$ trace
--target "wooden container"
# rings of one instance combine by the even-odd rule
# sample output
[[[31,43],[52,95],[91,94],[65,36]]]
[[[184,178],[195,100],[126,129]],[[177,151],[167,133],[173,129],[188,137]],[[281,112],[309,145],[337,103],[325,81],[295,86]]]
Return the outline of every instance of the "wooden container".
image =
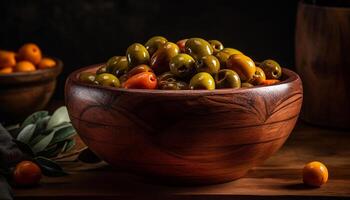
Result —
[[[37,70],[33,72],[21,72],[3,75],[0,75],[0,122],[5,122],[12,123],[19,122],[25,118],[25,117],[34,112],[45,108],[53,94],[56,86],[56,77],[61,73],[63,65],[62,61],[55,59],[57,65],[53,68],[41,70]]]
[[[242,177],[250,168],[259,164],[269,157],[281,147],[291,132],[297,120],[301,106],[303,94],[301,82],[297,74],[284,68],[285,80],[276,85],[237,89],[224,89],[211,91],[203,90],[189,90],[175,91],[131,89],[122,89],[85,84],[78,81],[79,73],[83,71],[95,71],[100,65],[96,65],[73,72],[67,79],[65,91],[65,99],[69,114],[73,124],[82,139],[96,154],[109,163],[122,169],[161,180],[167,183],[186,184],[210,184],[230,181]]]
[[[298,7],[296,31],[295,48],[296,69],[303,81],[304,86],[305,96],[302,111],[302,119],[308,122],[319,125],[342,128],[348,128],[350,123],[350,78],[349,80],[350,69],[350,8],[320,6],[308,4],[300,2]],[[342,5],[345,1],[318,1],[325,6],[327,2],[331,5]]]

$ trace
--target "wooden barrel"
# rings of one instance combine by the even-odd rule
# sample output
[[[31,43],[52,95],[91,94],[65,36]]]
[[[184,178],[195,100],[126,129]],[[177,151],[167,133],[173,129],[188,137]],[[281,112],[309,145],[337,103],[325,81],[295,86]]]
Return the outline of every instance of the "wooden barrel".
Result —
[[[346,6],[340,8],[341,0],[337,6],[312,5],[301,1],[298,6],[295,43],[296,47],[295,50],[296,68],[303,82],[304,90],[304,101],[301,115],[302,119],[310,123],[329,127],[346,128],[350,128],[350,7]],[[328,1],[319,1],[324,4]]]

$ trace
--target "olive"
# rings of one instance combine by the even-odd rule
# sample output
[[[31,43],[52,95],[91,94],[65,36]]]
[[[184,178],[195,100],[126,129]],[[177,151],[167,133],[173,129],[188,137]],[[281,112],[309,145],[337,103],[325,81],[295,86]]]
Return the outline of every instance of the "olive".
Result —
[[[103,65],[97,69],[96,74],[100,74],[105,73],[107,72],[107,68],[106,65]]]
[[[222,69],[216,74],[215,79],[217,88],[240,88],[241,86],[241,81],[239,76],[235,71],[228,69]]]
[[[176,42],[176,43],[180,49],[180,51],[181,53],[185,53],[185,45],[188,39],[183,39]]]
[[[158,83],[158,88],[164,90],[185,90],[189,88],[187,83],[182,81],[160,81],[162,82]]]
[[[124,74],[129,70],[128,63],[126,56],[113,56],[107,61],[106,66],[107,67],[106,70],[107,72],[113,74],[118,77],[119,77]]]
[[[156,74],[160,74],[162,73],[170,70],[169,68],[169,64],[170,60],[180,52],[179,47],[175,44],[171,42],[168,42],[162,46],[153,54],[151,58],[150,65],[152,69]]]
[[[190,55],[195,59],[197,60],[204,56],[210,55],[213,53],[213,49],[209,43],[205,40],[200,38],[190,38],[192,39],[188,39],[185,45],[185,52]]]
[[[258,85],[265,81],[266,79],[265,73],[264,72],[260,67],[256,67],[256,71],[255,74],[254,74],[252,79],[248,80],[248,82],[254,85]]]
[[[165,81],[175,82],[177,80],[175,75],[173,73],[169,72],[166,72],[162,74],[157,77],[157,79],[159,83]]]
[[[232,54],[227,61],[227,68],[233,70],[238,73],[242,81],[247,81],[253,78],[253,74],[254,75],[256,71],[256,67],[254,61],[250,58],[249,57],[242,54]]]
[[[149,54],[147,50],[143,45],[138,43],[134,43],[127,48],[126,55],[129,67],[132,68],[138,65],[143,64],[148,64],[150,59],[150,58]]]
[[[128,79],[127,74],[124,74],[118,78],[121,84],[121,85]]]
[[[148,50],[149,54],[149,55],[153,55],[153,53],[157,51],[157,49],[163,45],[167,42],[167,39],[161,36],[155,36],[151,38],[145,43],[145,48]]]
[[[219,61],[216,57],[212,55],[208,55],[203,57],[198,60],[197,59],[196,66],[196,71],[199,72],[206,72],[213,75],[217,73],[220,69],[220,65]]]
[[[227,66],[227,61],[230,56],[234,54],[242,54],[241,52],[235,49],[231,48],[224,48],[224,49],[220,51],[215,55],[218,59],[220,63],[221,68],[223,68]]]
[[[198,73],[191,78],[190,83],[189,85],[190,89],[194,90],[203,89],[210,90],[214,90],[215,88],[215,83],[214,79],[209,73],[205,72],[201,72],[199,73]]]
[[[169,63],[170,71],[177,76],[181,78],[189,77],[193,75],[195,71],[195,61],[190,55],[181,53],[175,56],[171,59]]]
[[[210,40],[208,41],[210,45],[211,45],[213,49],[213,53],[215,54],[224,49],[224,47],[222,43],[220,41],[216,40]]]
[[[265,73],[267,79],[279,79],[281,77],[282,73],[282,69],[279,64],[275,61],[270,59],[266,60],[264,60],[264,61],[260,63],[260,66]]]
[[[116,87],[120,87],[120,83],[118,78],[112,74],[106,73],[102,73],[97,75],[95,80],[99,85],[106,86]]]
[[[79,79],[81,82],[88,83],[93,83],[95,80],[95,73],[91,72],[81,72],[79,75]]]
[[[129,78],[137,74],[144,72],[152,72],[153,74],[153,70],[147,65],[141,64],[143,65],[139,65],[131,69],[127,74],[127,78]]]
[[[243,82],[245,83],[241,83],[241,87],[244,88],[248,88],[253,87],[255,86],[247,82]]]

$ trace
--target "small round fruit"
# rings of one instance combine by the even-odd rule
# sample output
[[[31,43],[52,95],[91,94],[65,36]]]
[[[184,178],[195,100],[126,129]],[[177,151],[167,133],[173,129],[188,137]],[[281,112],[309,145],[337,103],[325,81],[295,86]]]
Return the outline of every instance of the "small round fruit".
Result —
[[[149,54],[150,55],[154,55],[152,54],[158,50],[158,48],[159,48],[167,42],[167,39],[165,37],[159,36],[155,36],[151,38],[145,43],[145,48],[148,50]]]
[[[127,78],[129,78],[137,74],[144,72],[149,72],[153,73],[153,70],[147,65],[142,64],[144,65],[139,65],[131,69],[127,74]]]
[[[41,170],[39,166],[33,162],[29,161],[23,161],[19,163],[18,163],[15,168],[13,174],[13,179],[16,185],[21,186],[31,186],[36,185],[39,183],[42,176]]]
[[[213,75],[217,74],[220,69],[220,63],[219,61],[216,57],[212,55],[208,55],[203,57],[198,60],[197,59],[196,66],[196,71],[199,72],[206,72],[212,75]]]
[[[266,79],[265,73],[264,72],[260,67],[256,67],[256,71],[255,74],[254,74],[252,79],[248,80],[248,82],[254,85],[258,85],[263,83]]]
[[[190,55],[181,53],[170,59],[169,66],[171,73],[181,78],[189,77],[194,74],[195,70],[195,61]]]
[[[211,55],[212,55],[213,51],[213,49],[209,43],[205,40],[200,38],[191,38],[190,40],[189,38],[185,44],[185,52],[190,55],[196,60],[197,60],[204,56]]]
[[[22,61],[18,62],[14,68],[14,71],[19,72],[31,72],[36,70],[35,66],[30,62],[28,61]]]
[[[97,69],[96,74],[108,73],[107,72],[107,66],[105,65],[103,65]]]
[[[235,71],[228,69],[223,69],[218,72],[215,77],[216,85],[217,88],[240,88],[241,86],[241,81],[239,76]]]
[[[173,73],[169,72],[164,72],[164,73],[158,76],[157,79],[158,83],[165,81],[168,82],[173,82],[177,81],[177,78]]]
[[[227,61],[227,68],[233,70],[238,73],[242,81],[246,81],[252,79],[256,71],[256,67],[254,61],[250,58],[249,57],[242,54],[232,54]]]
[[[40,69],[44,69],[51,68],[56,66],[56,61],[50,58],[44,58],[39,62],[38,67]]]
[[[181,53],[185,53],[185,45],[188,39],[183,39],[176,42],[176,43],[180,49],[180,51]]]
[[[172,58],[179,54],[180,50],[179,48],[176,44],[171,42],[167,42],[162,46],[153,54],[151,58],[150,65],[152,69],[156,74],[160,74],[170,70],[169,67],[169,63]]]
[[[150,60],[150,56],[147,50],[143,45],[138,43],[134,43],[127,48],[126,55],[129,67],[132,68],[138,65],[144,64],[148,64]]]
[[[20,48],[18,52],[20,60],[24,60],[32,62],[35,65],[39,64],[42,58],[42,54],[40,49],[36,44],[32,43],[29,43],[25,44]]]
[[[13,72],[13,68],[11,67],[7,67],[5,68],[0,68],[0,74],[11,74]]]
[[[260,63],[259,68],[260,66],[265,73],[267,79],[279,79],[281,77],[282,73],[282,69],[279,64],[275,61],[270,59],[266,60],[264,60],[264,61]]]
[[[15,57],[17,55],[13,52],[9,51],[0,50],[0,68],[8,68],[13,67],[16,65],[16,61]]]
[[[314,162],[307,163],[303,169],[303,182],[307,185],[317,187],[319,187],[327,182],[328,178],[328,171],[326,166],[320,162],[316,161],[312,161]]]
[[[241,83],[241,88],[250,88],[255,86],[250,83],[246,82],[243,83]]]
[[[213,53],[215,54],[224,49],[224,47],[222,43],[220,41],[216,40],[210,40],[208,41],[210,45],[211,45],[213,49]]]
[[[155,89],[157,86],[157,79],[154,73],[150,72],[143,72],[135,75],[126,80],[123,84],[123,87],[129,89]]]
[[[185,90],[189,88],[187,83],[182,81],[162,81],[158,84],[158,88],[164,90]]]
[[[91,72],[81,72],[79,75],[79,80],[82,82],[92,84],[94,83],[96,76],[95,78],[95,73]]]
[[[115,76],[111,74],[107,73],[104,73],[96,75],[95,82],[97,82],[99,86],[100,85],[105,86],[109,86],[118,88],[120,87],[120,83],[119,79]]]
[[[129,70],[128,63],[126,56],[113,56],[107,61],[106,66],[106,70],[107,72],[112,74],[118,77],[119,77],[124,74]]]
[[[234,54],[244,54],[236,49],[230,48],[224,48],[224,49],[220,51],[215,55],[218,59],[222,68],[226,67],[227,65],[227,61],[230,56]]]
[[[200,89],[209,90],[214,90],[215,88],[215,81],[214,79],[209,73],[205,72],[202,72],[198,73],[191,78],[190,83],[189,85],[190,89],[195,90],[202,90]]]

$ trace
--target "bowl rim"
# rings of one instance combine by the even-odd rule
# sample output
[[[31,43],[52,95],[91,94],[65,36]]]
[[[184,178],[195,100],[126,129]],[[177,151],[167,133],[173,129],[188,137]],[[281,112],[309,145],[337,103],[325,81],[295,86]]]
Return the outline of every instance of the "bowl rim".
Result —
[[[170,90],[148,89],[134,89],[116,88],[90,84],[79,81],[78,76],[81,72],[88,71],[92,71],[106,64],[101,62],[100,64],[96,64],[81,68],[72,72],[67,78],[66,85],[71,81],[76,85],[86,88],[92,88],[104,90],[113,92],[132,93],[148,94],[179,95],[187,95],[185,96],[194,95],[204,95],[225,94],[238,93],[246,91],[259,90],[263,88],[271,88],[285,86],[295,82],[301,81],[301,80],[297,73],[291,70],[282,67],[282,75],[286,75],[286,79],[277,84],[265,86],[261,85],[248,88],[234,88],[236,89],[229,88],[225,89],[203,90]]]
[[[1,84],[26,83],[31,82],[42,81],[55,78],[62,72],[63,66],[63,62],[59,59],[55,57],[45,56],[46,58],[50,58],[56,61],[56,63],[55,67],[44,69],[37,70],[30,72],[17,72],[9,74],[1,74],[0,77],[0,82]]]

